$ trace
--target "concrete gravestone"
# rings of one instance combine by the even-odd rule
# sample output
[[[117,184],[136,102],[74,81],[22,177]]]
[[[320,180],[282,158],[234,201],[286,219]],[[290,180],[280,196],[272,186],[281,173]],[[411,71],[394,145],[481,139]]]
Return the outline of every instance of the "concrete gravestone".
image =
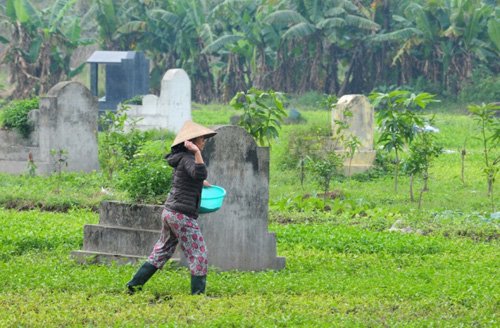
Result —
[[[98,169],[97,120],[98,113],[96,101],[88,89],[79,83],[75,82],[60,82],[49,91],[46,97],[41,98],[40,103],[40,148],[46,150],[50,153],[51,149],[67,151],[67,156],[68,170],[73,171],[83,171],[88,172]],[[47,151],[43,152],[46,156]]]
[[[88,172],[98,169],[97,122],[98,110],[96,101],[87,88],[77,82],[61,82],[48,91],[46,96],[40,98],[40,109],[31,111],[29,115],[35,127],[29,139],[24,139],[13,131],[0,131],[0,172],[21,173],[26,172],[28,155],[31,155],[37,167],[37,174],[43,174],[50,173],[54,168],[53,163],[55,159],[51,152],[51,150],[67,152],[67,167],[63,170]]]
[[[139,130],[160,129],[167,129],[172,132],[177,133],[180,129],[186,120],[191,120],[191,82],[186,72],[181,69],[169,69],[162,79],[161,86],[160,96],[150,95],[143,96],[142,105],[128,105],[130,108],[127,114],[130,119],[137,121],[136,126]]]
[[[209,262],[218,267],[225,270],[237,269],[246,270],[281,269],[285,267],[285,258],[276,256],[276,242],[274,234],[268,232],[269,169],[269,148],[257,146],[253,138],[241,127],[233,126],[223,126],[216,130],[218,134],[213,138],[209,139],[204,150],[204,156],[208,169],[208,182],[224,187],[228,193],[223,206],[219,211],[201,216],[200,225],[207,242]]]
[[[276,242],[274,234],[268,232],[269,158],[269,149],[258,147],[252,137],[239,127],[233,126],[225,126],[217,129],[218,134],[208,141],[203,155],[208,167],[209,182],[224,187],[228,192],[223,206],[219,211],[202,215],[198,218],[208,249],[209,265],[214,266],[221,270],[251,270],[282,269],[285,265],[285,259],[277,256]],[[84,229],[84,246],[82,251],[76,251],[72,254],[78,259],[84,259],[92,255],[97,263],[112,260],[120,262],[135,262],[148,256],[160,234],[161,222],[160,217],[162,206],[141,206],[104,202],[101,206],[99,225],[86,225]],[[174,255],[181,263],[185,263],[178,249]]]
[[[374,110],[367,98],[363,95],[345,95],[338,100],[337,105],[332,111],[332,121],[333,139],[337,138],[344,134],[344,137],[354,136],[358,138],[360,144],[357,149],[352,160],[351,167],[351,173],[357,173],[362,172],[372,167],[375,156],[375,151],[373,150],[374,136]],[[336,121],[345,122],[349,127],[338,134]],[[349,163],[348,158],[344,163],[346,174]],[[337,146],[336,151],[345,151],[342,147]],[[348,110],[349,114],[346,113]]]

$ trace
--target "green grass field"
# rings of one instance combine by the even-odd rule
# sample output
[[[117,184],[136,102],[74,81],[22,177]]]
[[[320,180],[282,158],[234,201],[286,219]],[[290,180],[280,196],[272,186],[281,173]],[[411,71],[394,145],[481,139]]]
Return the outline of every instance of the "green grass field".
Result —
[[[270,176],[270,230],[277,235],[278,255],[286,257],[286,269],[275,272],[219,272],[213,267],[209,273],[206,296],[189,296],[189,274],[187,269],[170,266],[154,276],[141,293],[132,296],[126,295],[124,286],[138,267],[129,265],[81,265],[70,259],[70,252],[83,246],[83,225],[99,221],[95,210],[102,199],[127,199],[126,195],[105,185],[99,173],[86,175],[64,174],[60,181],[55,177],[17,177],[0,174],[0,308],[0,327],[186,327],[495,327],[499,325],[499,250],[498,192],[488,199],[486,179],[482,173],[482,154],[472,120],[461,111],[451,113],[436,110],[436,126],[441,130],[439,138],[447,152],[437,159],[430,172],[429,191],[423,194],[422,209],[408,199],[409,177],[400,176],[399,191],[395,193],[392,175],[385,174],[369,179],[335,179],[330,189],[340,191],[344,197],[328,201],[329,211],[317,211],[301,200],[303,195],[321,192],[308,175],[302,188],[297,170],[287,167],[288,137],[297,131],[314,127],[324,130],[330,129],[329,112],[309,109],[302,111],[308,124],[283,126],[280,139],[272,144]],[[209,125],[227,124],[234,111],[225,105],[194,105],[193,117],[197,122]],[[460,151],[466,139],[465,184],[461,179]],[[396,221],[410,232],[388,231]],[[418,190],[422,185],[419,179],[414,187]],[[61,191],[55,194],[56,184]]]

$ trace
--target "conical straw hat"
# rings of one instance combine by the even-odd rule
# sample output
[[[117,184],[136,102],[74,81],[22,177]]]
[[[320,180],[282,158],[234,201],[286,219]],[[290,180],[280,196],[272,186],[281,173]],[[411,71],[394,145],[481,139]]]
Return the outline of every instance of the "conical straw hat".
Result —
[[[210,129],[198,124],[191,121],[186,121],[178,133],[171,147],[173,147],[182,143],[185,141],[193,139],[199,137],[204,136],[208,138],[213,136],[217,133]]]

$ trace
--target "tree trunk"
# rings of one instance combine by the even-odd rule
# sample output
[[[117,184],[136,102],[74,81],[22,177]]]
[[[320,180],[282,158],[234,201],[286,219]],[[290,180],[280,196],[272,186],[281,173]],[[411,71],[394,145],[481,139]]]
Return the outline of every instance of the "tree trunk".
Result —
[[[351,76],[354,69],[355,61],[356,63],[356,58],[358,55],[359,50],[359,46],[357,46],[354,50],[352,56],[349,66],[349,68],[346,73],[341,87],[339,91],[339,96],[343,96],[345,93],[347,89],[349,82]]]
[[[322,42],[321,38],[317,38],[315,42],[315,48],[313,60],[311,64],[311,68],[309,78],[309,84],[306,91],[313,90],[319,90],[324,89],[321,87],[322,83],[322,79],[321,75],[322,69],[322,57],[323,51],[322,46]]]
[[[256,60],[257,66],[257,72],[254,73],[255,78],[253,80],[253,84],[255,88],[259,89],[263,89],[267,88],[266,78],[268,70],[268,68],[266,62],[265,53],[265,49],[260,46],[257,50],[257,56]]]
[[[415,201],[414,200],[413,183],[414,181],[414,176],[412,173],[410,176],[410,190],[409,188],[410,198],[411,202]]]
[[[328,48],[328,53],[326,75],[324,92],[328,94],[332,94],[336,95],[339,89],[338,71],[337,49],[332,43]]]
[[[423,189],[424,191],[428,191],[429,190],[428,187],[428,177],[429,177],[427,169],[423,172],[423,183],[424,181]]]

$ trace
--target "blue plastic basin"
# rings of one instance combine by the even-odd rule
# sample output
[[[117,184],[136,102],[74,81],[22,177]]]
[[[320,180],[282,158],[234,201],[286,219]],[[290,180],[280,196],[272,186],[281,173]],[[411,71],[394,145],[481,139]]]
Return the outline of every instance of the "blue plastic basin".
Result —
[[[222,206],[224,199],[226,195],[226,192],[224,188],[217,186],[213,185],[209,187],[203,187],[201,196],[200,213],[208,213],[216,211]]]

